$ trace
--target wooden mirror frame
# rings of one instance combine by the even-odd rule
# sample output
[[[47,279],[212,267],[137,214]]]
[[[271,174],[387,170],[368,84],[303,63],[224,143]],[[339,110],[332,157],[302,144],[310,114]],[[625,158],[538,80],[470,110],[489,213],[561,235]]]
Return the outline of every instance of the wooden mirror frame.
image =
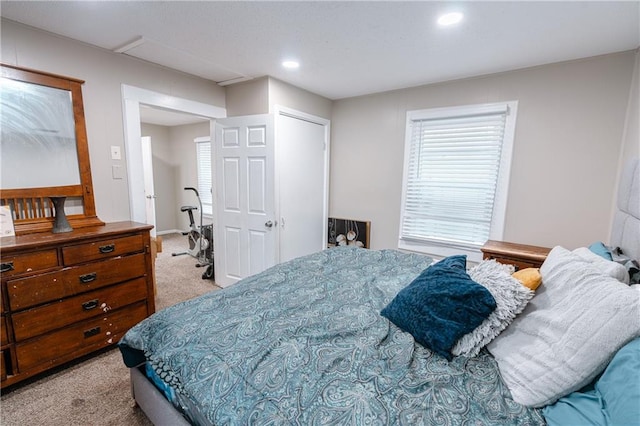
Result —
[[[80,181],[79,185],[55,186],[32,188],[0,189],[0,204],[10,206],[13,217],[15,234],[20,235],[41,232],[51,231],[54,223],[54,212],[53,205],[49,197],[58,196],[81,198],[82,202],[83,214],[66,215],[72,228],[81,228],[90,226],[105,225],[96,215],[89,155],[81,87],[84,81],[77,79],[0,63],[0,75],[4,78],[70,91],[72,100],[75,123],[75,131]]]

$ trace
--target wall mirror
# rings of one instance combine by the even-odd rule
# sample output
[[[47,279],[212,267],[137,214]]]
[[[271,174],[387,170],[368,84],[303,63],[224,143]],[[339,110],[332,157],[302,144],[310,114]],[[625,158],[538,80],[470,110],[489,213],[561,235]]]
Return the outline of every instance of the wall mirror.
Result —
[[[55,211],[50,197],[66,197],[65,210],[70,225],[75,228],[104,224],[96,216],[81,89],[83,81],[38,71],[0,64],[0,130],[2,141],[0,145],[0,204],[10,208],[16,235],[52,230]]]

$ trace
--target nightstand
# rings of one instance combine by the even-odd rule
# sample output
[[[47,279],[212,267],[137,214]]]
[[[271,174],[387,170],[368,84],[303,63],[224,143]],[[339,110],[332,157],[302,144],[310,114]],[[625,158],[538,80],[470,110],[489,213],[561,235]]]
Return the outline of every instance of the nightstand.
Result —
[[[545,260],[547,255],[551,249],[550,248],[521,244],[492,240],[488,240],[481,249],[484,259],[494,259],[499,262],[505,264],[510,264],[515,266],[516,270],[527,268],[539,268]]]

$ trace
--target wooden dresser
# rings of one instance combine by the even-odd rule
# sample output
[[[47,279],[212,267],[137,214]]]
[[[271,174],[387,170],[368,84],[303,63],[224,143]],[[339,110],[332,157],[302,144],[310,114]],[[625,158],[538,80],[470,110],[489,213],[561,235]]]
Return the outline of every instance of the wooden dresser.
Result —
[[[484,259],[494,259],[499,262],[505,264],[510,264],[515,266],[516,270],[528,268],[539,268],[546,258],[551,248],[520,244],[500,241],[488,240],[481,249]]]
[[[1,343],[0,352],[2,388],[105,347],[115,345],[128,329],[155,311],[150,234],[152,226],[131,222],[117,222],[104,225],[77,229],[71,232],[58,234],[40,233],[0,238],[1,290]]]

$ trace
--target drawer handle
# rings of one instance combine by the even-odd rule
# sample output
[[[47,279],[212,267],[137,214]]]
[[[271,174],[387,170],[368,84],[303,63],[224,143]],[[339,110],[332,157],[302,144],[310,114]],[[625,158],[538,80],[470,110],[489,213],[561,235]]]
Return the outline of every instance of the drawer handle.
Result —
[[[105,254],[112,253],[115,249],[115,244],[107,244],[109,245],[100,246],[99,249],[100,253]]]
[[[100,333],[100,327],[98,326],[85,331],[84,332],[84,337],[87,338],[97,335]]]
[[[95,299],[82,303],[82,308],[87,311],[90,310],[91,310],[97,307],[99,303],[99,301],[98,299]]]
[[[14,270],[14,265],[13,261],[9,261],[11,262],[5,262],[0,264],[0,272],[8,272]]]
[[[80,282],[84,284],[89,283],[96,280],[97,276],[97,272],[93,272],[91,273],[79,276],[79,278]]]

